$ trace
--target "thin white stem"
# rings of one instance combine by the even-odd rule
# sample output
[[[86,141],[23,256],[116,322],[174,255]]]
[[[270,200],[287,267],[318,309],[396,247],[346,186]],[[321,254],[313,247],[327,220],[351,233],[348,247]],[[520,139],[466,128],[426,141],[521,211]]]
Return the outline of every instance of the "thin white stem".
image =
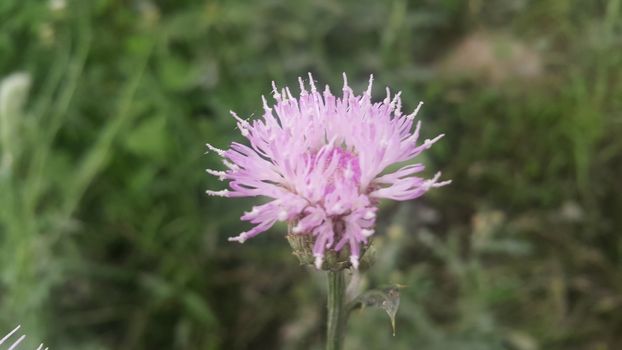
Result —
[[[4,337],[1,339],[0,340],[0,345],[1,345],[8,339],[18,330],[21,328],[21,325],[19,325]]]
[[[22,335],[17,341],[10,346],[8,350],[13,350],[25,339],[26,335]]]

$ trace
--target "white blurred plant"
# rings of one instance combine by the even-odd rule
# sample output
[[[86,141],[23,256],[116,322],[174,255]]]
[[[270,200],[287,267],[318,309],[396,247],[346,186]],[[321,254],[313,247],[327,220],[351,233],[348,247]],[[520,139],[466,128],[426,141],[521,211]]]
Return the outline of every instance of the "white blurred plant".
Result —
[[[4,343],[8,341],[10,342],[13,335],[17,333],[17,332],[21,327],[21,325],[18,325],[18,326],[1,339],[0,340],[0,346],[4,344]],[[26,336],[27,335],[23,334],[16,339],[9,347],[8,350],[17,350],[20,343],[22,343],[26,337]],[[42,342],[37,348],[37,350],[46,350],[49,348],[47,347],[44,348],[44,344]]]
[[[2,150],[1,157],[0,170],[4,171],[8,171],[12,165],[16,151],[16,147],[18,143],[15,139],[18,135],[18,126],[19,118],[23,113],[23,107],[27,98],[31,83],[31,79],[29,74],[24,72],[17,72],[8,76],[0,81],[0,146]]]

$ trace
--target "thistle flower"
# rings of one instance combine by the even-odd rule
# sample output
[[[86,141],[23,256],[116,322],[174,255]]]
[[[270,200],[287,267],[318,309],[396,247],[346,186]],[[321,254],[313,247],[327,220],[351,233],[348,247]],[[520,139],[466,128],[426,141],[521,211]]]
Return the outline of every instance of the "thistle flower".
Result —
[[[0,339],[0,345],[4,344],[4,343],[12,337],[21,327],[19,324],[18,326],[11,331],[7,335]],[[16,339],[8,349],[9,350],[16,350],[21,342],[26,338],[26,335],[22,335]],[[46,350],[49,348],[45,347],[44,346],[42,342],[37,349],[38,350]]]
[[[207,144],[208,149],[222,156],[226,171],[207,169],[208,173],[229,182],[229,189],[206,192],[210,195],[228,197],[267,197],[269,202],[254,207],[240,218],[256,226],[228,240],[242,243],[267,230],[278,221],[289,223],[293,235],[307,235],[313,238],[312,250],[316,267],[320,269],[327,252],[338,252],[346,247],[349,251],[349,263],[357,270],[364,248],[373,234],[378,203],[381,198],[402,201],[418,198],[432,188],[447,185],[451,181],[440,181],[440,172],[429,180],[414,175],[425,169],[423,164],[408,164],[393,172],[384,173],[388,166],[412,160],[443,137],[443,134],[418,144],[421,121],[411,132],[421,101],[412,114],[403,114],[399,92],[392,97],[387,87],[387,98],[375,104],[371,99],[373,75],[366,91],[357,96],[348,85],[345,73],[342,97],[335,97],[327,85],[323,93],[317,91],[313,78],[309,73],[309,91],[300,77],[300,96],[296,99],[287,87],[279,91],[273,82],[273,97],[277,102],[271,107],[263,96],[263,117],[251,121],[242,119],[232,112],[242,136],[247,139],[249,145],[233,142],[226,151]]]

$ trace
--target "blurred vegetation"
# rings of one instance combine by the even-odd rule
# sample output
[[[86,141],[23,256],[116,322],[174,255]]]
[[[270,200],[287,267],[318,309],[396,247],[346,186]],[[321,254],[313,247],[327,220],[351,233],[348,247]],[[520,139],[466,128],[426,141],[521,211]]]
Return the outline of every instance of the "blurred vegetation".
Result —
[[[385,314],[378,309],[353,313],[346,343],[347,349],[622,349],[622,187],[622,1],[449,0],[245,1],[4,0],[0,2],[0,239],[0,331],[21,322],[32,340],[43,339],[57,349],[320,349],[323,330],[324,275],[298,267],[278,227],[242,246],[228,243],[225,238],[246,228],[238,219],[250,201],[207,198],[203,190],[222,186],[202,170],[219,167],[214,156],[204,154],[205,141],[222,147],[238,137],[228,109],[245,116],[261,113],[260,95],[269,93],[271,80],[296,86],[295,79],[311,70],[320,82],[340,85],[341,72],[347,72],[353,84],[362,90],[370,73],[376,75],[376,97],[381,98],[384,84],[401,91],[408,108],[422,100],[426,102],[422,114],[426,138],[443,131],[448,136],[424,156],[431,169],[441,169],[455,182],[416,202],[383,204],[376,242],[378,263],[359,280],[361,285],[405,284],[394,338]]]

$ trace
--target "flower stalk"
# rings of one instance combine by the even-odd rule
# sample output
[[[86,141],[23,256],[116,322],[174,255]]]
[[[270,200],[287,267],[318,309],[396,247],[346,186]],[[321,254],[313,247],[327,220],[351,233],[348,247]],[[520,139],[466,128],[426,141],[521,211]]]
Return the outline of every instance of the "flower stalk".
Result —
[[[328,281],[328,288],[327,307],[328,311],[327,318],[326,350],[340,350],[343,342],[343,333],[347,316],[347,312],[345,309],[345,281],[344,270],[340,270],[336,271],[327,271]]]

